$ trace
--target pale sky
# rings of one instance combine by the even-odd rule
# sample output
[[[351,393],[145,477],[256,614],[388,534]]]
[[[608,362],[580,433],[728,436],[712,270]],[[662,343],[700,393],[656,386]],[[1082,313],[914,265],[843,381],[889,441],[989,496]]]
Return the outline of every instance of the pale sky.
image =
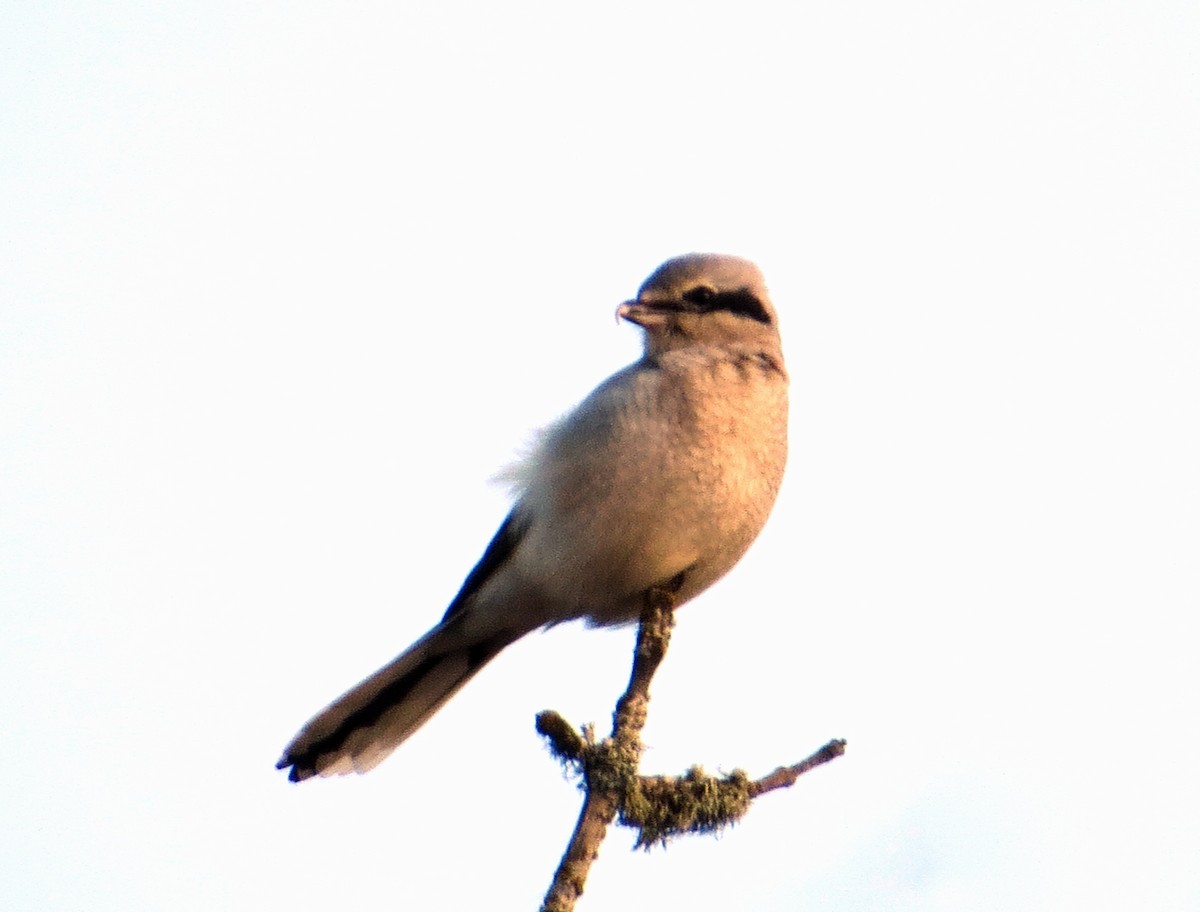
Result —
[[[562,628],[515,645],[370,776],[292,785],[272,765],[300,723],[435,623],[507,510],[507,492],[491,481],[545,425],[639,352],[637,332],[612,314],[662,259],[696,249],[736,253],[761,264],[779,309],[793,388],[791,465],[773,519],[732,575],[680,612],[673,647],[654,685],[645,772],[745,768],[756,777],[844,736],[848,755],[758,803],[726,834],[635,854],[629,832],[610,832],[578,910],[1187,910],[1200,909],[1200,813],[1197,644],[1200,619],[1200,6],[1185,2],[1041,3],[650,4],[8,3],[0,13],[0,722],[0,908],[7,910],[536,909],[573,825],[580,799],[532,730],[539,709],[605,725],[627,673],[632,633]]]

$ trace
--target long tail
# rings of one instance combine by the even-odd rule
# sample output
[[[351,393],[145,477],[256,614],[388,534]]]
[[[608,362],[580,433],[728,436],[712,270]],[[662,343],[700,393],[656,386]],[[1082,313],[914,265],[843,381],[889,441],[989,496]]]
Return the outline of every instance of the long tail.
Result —
[[[505,632],[483,642],[465,641],[453,619],[438,625],[397,658],[350,690],[309,721],[286,748],[276,766],[279,770],[291,767],[289,778],[297,782],[313,777],[365,772],[376,766],[425,722],[480,669],[519,636]]]

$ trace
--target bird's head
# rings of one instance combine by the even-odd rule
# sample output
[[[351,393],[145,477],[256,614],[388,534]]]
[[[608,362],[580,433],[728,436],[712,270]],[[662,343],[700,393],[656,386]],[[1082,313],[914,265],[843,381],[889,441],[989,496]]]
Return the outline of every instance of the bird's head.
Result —
[[[715,254],[688,254],[665,261],[642,285],[636,298],[620,305],[616,315],[642,327],[646,333],[646,353],[651,356],[695,344],[761,344],[775,350],[779,345],[777,321],[761,272],[751,261],[735,256]]]

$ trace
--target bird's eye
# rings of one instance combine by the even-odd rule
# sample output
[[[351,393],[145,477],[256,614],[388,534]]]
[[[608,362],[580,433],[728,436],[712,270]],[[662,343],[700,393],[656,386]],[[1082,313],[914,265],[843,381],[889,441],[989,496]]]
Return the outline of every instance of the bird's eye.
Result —
[[[690,289],[682,295],[683,300],[699,305],[704,305],[710,303],[716,295],[715,290],[708,286],[701,285]]]
[[[734,290],[724,290],[720,292],[709,286],[700,285],[692,288],[682,294],[682,300],[692,306],[686,309],[698,313],[711,313],[721,311],[749,318],[758,322],[769,324],[772,319],[766,308],[750,288],[746,287]]]

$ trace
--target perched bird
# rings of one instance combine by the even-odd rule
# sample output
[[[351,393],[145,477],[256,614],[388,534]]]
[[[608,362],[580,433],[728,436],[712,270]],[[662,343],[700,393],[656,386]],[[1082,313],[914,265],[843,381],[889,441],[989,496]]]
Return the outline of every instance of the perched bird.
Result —
[[[759,533],[775,501],[787,456],[787,383],[776,317],[759,270],[750,261],[727,255],[691,254],[668,260],[645,281],[635,298],[618,306],[617,315],[645,330],[644,356],[602,383],[570,413],[546,431],[531,457],[517,471],[518,500],[437,625],[391,663],[364,680],[310,720],[287,747],[277,765],[293,780],[370,770],[434,714],[462,686],[505,647],[537,628],[581,618],[595,625],[620,625],[638,619],[648,589],[674,587],[678,606],[729,572]]]

